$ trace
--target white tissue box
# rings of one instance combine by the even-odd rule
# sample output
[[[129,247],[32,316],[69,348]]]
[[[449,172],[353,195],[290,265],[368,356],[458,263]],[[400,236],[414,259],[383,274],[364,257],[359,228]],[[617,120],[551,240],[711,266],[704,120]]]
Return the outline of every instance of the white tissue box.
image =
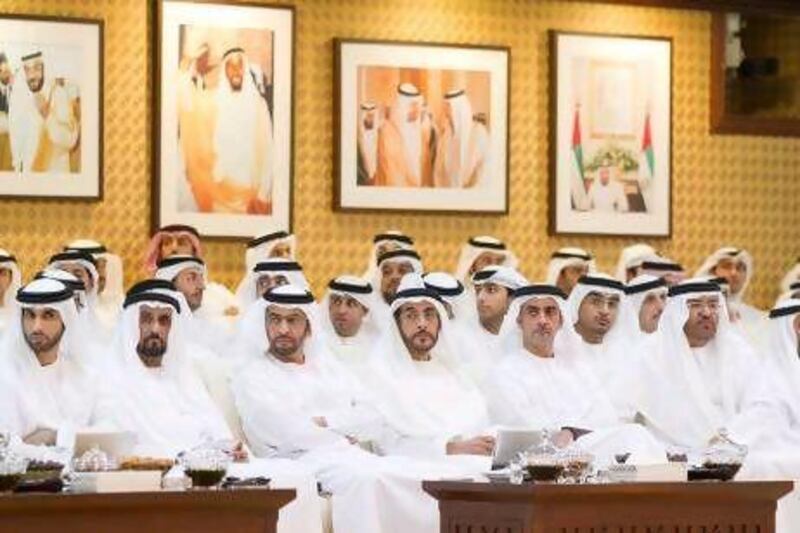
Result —
[[[148,492],[161,490],[162,471],[158,470],[153,471],[122,471],[100,472],[81,472],[75,473],[71,485],[71,491],[79,493],[105,493],[128,492]]]

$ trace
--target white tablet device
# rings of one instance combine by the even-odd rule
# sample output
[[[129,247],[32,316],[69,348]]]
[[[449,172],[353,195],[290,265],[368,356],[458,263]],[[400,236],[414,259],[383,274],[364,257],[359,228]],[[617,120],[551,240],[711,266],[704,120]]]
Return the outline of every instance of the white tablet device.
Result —
[[[497,469],[506,467],[517,454],[537,445],[541,442],[541,431],[528,429],[499,429],[497,436],[496,443],[492,459],[492,469]]]
[[[137,439],[135,433],[131,432],[109,431],[85,431],[76,433],[75,439],[74,456],[79,457],[87,451],[93,448],[97,448],[104,452],[110,457],[115,458],[119,458],[131,455]]]

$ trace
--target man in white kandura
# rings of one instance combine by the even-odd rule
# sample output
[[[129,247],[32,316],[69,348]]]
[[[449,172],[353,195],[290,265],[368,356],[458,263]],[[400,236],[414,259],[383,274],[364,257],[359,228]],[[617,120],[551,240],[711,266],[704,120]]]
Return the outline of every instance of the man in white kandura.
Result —
[[[98,303],[99,275],[96,261],[92,255],[84,251],[70,250],[52,255],[49,260],[48,269],[52,269],[66,271],[80,280],[84,284],[80,300],[83,305],[81,312],[84,319],[94,331],[94,336],[106,341],[110,336],[113,329],[113,323],[106,324],[102,322],[97,311]]]
[[[387,422],[389,429],[379,443],[383,453],[404,455],[443,462],[449,456],[479,456],[458,461],[465,467],[471,466],[479,472],[489,469],[488,457],[494,448],[494,439],[487,430],[489,425],[487,408],[482,394],[462,364],[456,341],[451,332],[449,318],[437,293],[425,287],[420,276],[410,273],[405,279],[391,306],[394,323],[376,345],[371,358],[377,371],[371,383],[379,410]]]
[[[653,247],[645,243],[636,243],[625,247],[620,252],[614,273],[615,277],[621,282],[626,283],[641,273],[640,268],[641,264],[646,260],[652,258],[657,257],[657,252]]]
[[[370,280],[371,284],[379,293],[375,299],[375,317],[380,327],[384,328],[391,322],[391,312],[389,308],[402,279],[405,275],[413,272],[421,275],[423,271],[422,261],[418,253],[412,249],[401,248],[385,252],[378,256],[376,261],[377,267]]]
[[[3,333],[7,328],[15,310],[16,306],[16,294],[21,285],[21,272],[15,256],[4,249],[0,249],[0,338],[2,338]]]
[[[80,125],[75,113],[65,80],[57,79],[45,68],[44,56],[41,50],[22,56],[24,79],[14,84],[9,105],[9,129],[13,163],[16,172],[51,172],[66,173],[70,172],[70,153],[80,140]]]
[[[198,258],[203,259],[203,253],[200,241],[200,235],[197,229],[191,226],[179,224],[172,224],[160,227],[155,233],[148,244],[144,260],[144,268],[148,274],[153,275],[157,269],[158,262],[174,255],[192,255]],[[238,315],[239,311],[234,294],[225,285],[207,279],[203,299],[203,304],[206,312],[213,316],[225,316],[232,320]]]
[[[136,454],[173,458],[179,453],[198,446],[217,445],[228,451],[241,462],[234,462],[229,469],[231,475],[246,476],[260,475],[272,478],[274,486],[297,489],[299,498],[280,511],[279,531],[290,533],[321,530],[320,511],[315,484],[309,471],[291,461],[269,461],[250,458],[247,448],[235,440],[234,433],[227,423],[219,406],[214,403],[193,362],[195,348],[187,340],[180,299],[162,291],[144,290],[129,293],[125,300],[114,342],[114,354],[120,369],[112,379],[119,404],[115,417],[116,426],[135,432],[137,436]]]
[[[402,249],[411,250],[415,247],[413,238],[397,230],[388,230],[374,235],[367,267],[362,277],[367,280],[374,281],[375,273],[377,269],[378,257],[387,252]]]
[[[215,160],[212,175],[215,186],[213,197],[214,201],[213,211],[243,214],[269,214],[271,209],[274,166],[273,125],[269,109],[255,82],[256,76],[243,49],[236,47],[225,52],[222,59],[222,72],[216,93],[217,120],[213,136],[213,147]]]
[[[509,352],[493,367],[485,387],[492,421],[506,427],[526,429],[544,429],[555,431],[553,438],[557,445],[565,446],[576,440],[581,447],[595,454],[601,464],[613,463],[615,453],[632,452],[631,463],[663,462],[665,458],[664,448],[641,426],[621,422],[611,401],[587,364],[581,359],[578,345],[581,341],[570,324],[565,295],[557,287],[547,284],[533,284],[518,289],[503,325],[504,348]]]
[[[475,273],[472,278],[472,284],[475,288],[477,320],[475,331],[483,361],[484,370],[490,366],[491,361],[498,352],[498,337],[502,323],[512,298],[514,290],[527,284],[527,280],[517,271],[509,267],[487,267]]]
[[[98,355],[86,341],[92,333],[84,328],[78,319],[72,291],[58,281],[47,279],[38,279],[23,287],[16,295],[17,305],[2,343],[0,354],[0,373],[14,387],[2,405],[4,429],[18,436],[24,444],[36,446],[57,444],[69,448],[73,445],[76,431],[91,427],[107,429],[113,428],[114,402],[107,390],[97,362]],[[25,447],[25,451],[37,455],[34,448]]]
[[[328,290],[320,304],[321,316],[330,350],[339,360],[345,366],[361,379],[367,379],[369,356],[382,331],[370,311],[375,305],[375,293],[370,283],[356,276],[343,275],[332,279],[328,285]]]
[[[123,286],[124,277],[122,260],[120,256],[109,251],[102,243],[87,239],[81,239],[70,242],[64,247],[64,251],[80,251],[90,254],[95,260],[98,274],[96,311],[99,321],[108,329],[112,329],[115,324],[125,296]]]
[[[473,108],[464,89],[448,91],[444,96],[442,107],[445,121],[437,145],[434,167],[434,183],[437,188],[475,188],[489,186],[489,180],[491,141],[487,127],[473,116]]]
[[[264,457],[289,457],[314,471],[323,489],[331,493],[333,530],[351,533],[371,533],[437,531],[438,523],[435,501],[422,492],[420,470],[407,459],[379,457],[362,449],[357,443],[375,441],[384,431],[384,422],[354,377],[327,349],[313,296],[303,288],[287,285],[273,289],[250,307],[243,318],[242,358],[249,361],[234,378],[234,390],[245,433],[256,455]]]
[[[231,334],[227,317],[216,313],[204,306],[204,299],[207,282],[207,271],[205,263],[202,259],[189,255],[174,255],[159,262],[154,278],[173,282],[178,291],[182,293],[188,305],[191,312],[187,319],[190,338],[218,354],[224,356],[230,348]]]
[[[648,274],[643,274],[634,278],[626,285],[625,289],[629,305],[631,309],[630,317],[632,321],[625,325],[629,330],[628,336],[633,339],[640,335],[648,335],[654,333],[658,328],[659,321],[666,303],[668,289],[666,279]]]
[[[456,278],[467,287],[471,287],[472,277],[475,273],[489,266],[505,266],[516,269],[519,263],[518,259],[505,243],[496,237],[488,236],[476,236],[468,239],[461,249],[455,271]]]
[[[552,253],[548,266],[546,281],[548,284],[555,285],[568,296],[576,285],[580,277],[596,271],[596,266],[593,256],[587,251],[581,248],[575,247],[563,247]]]
[[[272,257],[259,260],[254,263],[240,283],[236,292],[237,303],[240,309],[245,310],[254,302],[260,298],[267,291],[277,286],[292,284],[305,288],[309,288],[309,284],[303,272],[302,266],[293,259],[278,257]]]
[[[608,167],[601,167],[598,171],[597,179],[594,179],[588,193],[588,200],[591,209],[603,213],[620,213],[627,212],[629,208],[627,198],[622,184],[611,177],[611,169]]]
[[[748,287],[754,275],[754,265],[752,257],[748,251],[733,247],[727,246],[719,249],[707,258],[695,274],[696,277],[708,276],[725,278],[729,284],[730,290],[728,298],[728,304],[731,314],[729,318],[731,322],[740,326],[751,343],[758,344],[766,322],[766,313],[760,309],[746,303],[744,299]]]
[[[390,107],[388,120],[383,121],[378,130],[377,153],[377,167],[374,179],[374,185],[393,187],[421,187],[432,174],[430,138],[431,130],[423,125],[422,115],[423,111],[423,98],[418,88],[409,82],[398,85],[394,103]]]
[[[732,440],[749,446],[749,452],[740,476],[749,477],[772,475],[786,467],[790,467],[796,478],[797,470],[793,465],[798,454],[787,448],[789,440],[787,419],[774,393],[768,366],[761,362],[750,347],[731,327],[719,285],[703,279],[693,278],[670,288],[669,297],[657,332],[649,336],[636,360],[636,382],[640,386],[633,390],[640,419],[663,442],[699,449],[705,447],[724,428]]]

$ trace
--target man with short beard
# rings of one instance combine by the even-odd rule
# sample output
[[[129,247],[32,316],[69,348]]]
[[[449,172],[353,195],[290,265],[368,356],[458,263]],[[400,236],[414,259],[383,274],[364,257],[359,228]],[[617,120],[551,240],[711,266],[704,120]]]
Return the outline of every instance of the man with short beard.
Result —
[[[229,466],[229,474],[239,477],[257,475],[271,477],[274,486],[297,489],[299,498],[281,511],[279,533],[320,532],[320,512],[315,483],[310,474],[300,466],[287,461],[254,459],[249,456],[249,450],[235,438],[235,429],[228,426],[221,409],[214,401],[202,379],[195,363],[195,346],[188,342],[181,302],[167,290],[144,281],[127,294],[114,343],[115,355],[119,369],[113,380],[120,406],[115,413],[116,425],[137,434],[136,454],[159,457],[174,458],[178,453],[200,446],[214,445],[228,452],[237,461]]]
[[[2,346],[3,361],[0,365],[0,372],[16,387],[11,405],[2,405],[11,427],[3,428],[21,437],[26,444],[71,446],[76,430],[93,426],[109,426],[114,407],[110,397],[103,388],[103,381],[96,363],[97,355],[86,343],[90,332],[85,330],[78,319],[72,292],[62,283],[49,279],[38,279],[23,287],[16,295],[17,306]]]
[[[80,123],[74,112],[73,102],[68,93],[68,80],[51,78],[46,73],[43,52],[38,51],[22,56],[23,70],[25,79],[15,82],[9,105],[9,120],[12,157],[15,172],[47,172],[70,173],[70,152],[79,144],[80,134]]]
[[[786,458],[796,457],[796,451],[788,455],[779,456],[786,441],[787,421],[777,402],[768,371],[748,345],[731,327],[719,285],[702,278],[693,278],[671,287],[658,332],[650,336],[642,348],[642,356],[637,358],[637,407],[640,419],[657,436],[666,442],[695,449],[702,448],[715,440],[721,427],[725,428],[730,439],[748,446],[749,450],[740,477],[774,475],[774,467],[781,465]]]
[[[190,255],[202,260],[203,253],[198,230],[191,226],[179,224],[171,224],[159,228],[150,240],[145,253],[144,266],[148,274],[153,275],[158,268],[158,262],[173,256],[183,256]],[[206,311],[215,316],[236,317],[240,311],[236,304],[236,300],[232,292],[225,286],[207,279],[205,284],[204,299],[204,304]]]
[[[138,434],[137,453],[169,457],[200,444],[208,437],[215,440],[231,439],[231,433],[194,370],[186,337],[184,317],[180,315],[180,304],[178,299],[167,294],[146,291],[127,294],[114,342],[114,359],[119,369],[115,386],[121,403],[117,424]]]
[[[224,316],[215,313],[204,306],[204,295],[206,287],[207,272],[205,264],[202,259],[188,255],[175,255],[160,261],[154,278],[172,282],[178,291],[183,295],[191,313],[185,318],[191,339],[220,355],[225,355],[229,348],[230,334],[227,329],[228,323]]]
[[[456,341],[451,332],[449,319],[439,294],[425,286],[420,275],[412,274],[405,277],[391,307],[395,324],[375,347],[372,358],[377,368],[370,384],[374,391],[377,408],[383,415],[389,428],[379,443],[384,453],[402,455],[481,468],[481,459],[490,456],[494,447],[494,439],[488,432],[488,414],[485,400],[471,377],[463,367]],[[448,456],[476,456],[462,460],[444,461]]]
[[[594,375],[576,351],[577,335],[569,321],[565,294],[553,284],[532,284],[517,290],[503,325],[501,334],[508,352],[492,370],[485,386],[492,422],[510,427],[537,429],[561,429],[553,438],[558,446],[565,446],[577,439],[579,446],[595,454],[601,464],[608,463],[621,449],[632,453],[631,462],[664,462],[664,448],[640,426],[621,422],[611,401]]]

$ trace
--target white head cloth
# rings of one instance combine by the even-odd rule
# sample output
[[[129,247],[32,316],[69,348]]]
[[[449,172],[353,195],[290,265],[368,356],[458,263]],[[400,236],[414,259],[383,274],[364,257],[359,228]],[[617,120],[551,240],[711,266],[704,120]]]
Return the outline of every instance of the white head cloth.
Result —
[[[8,269],[11,273],[11,282],[5,293],[0,310],[0,332],[3,330],[8,319],[16,306],[16,293],[21,285],[21,272],[15,257],[4,249],[0,249],[0,269]]]
[[[645,274],[664,279],[668,285],[673,285],[686,279],[687,275],[683,266],[675,261],[663,256],[646,257],[640,264],[640,274]]]
[[[615,271],[615,278],[623,282],[627,282],[627,270],[631,268],[638,267],[646,258],[650,258],[657,256],[657,252],[652,246],[642,243],[637,243],[623,248],[620,254]]]
[[[119,255],[111,253],[102,243],[93,240],[83,239],[69,242],[64,248],[65,251],[81,251],[89,254],[93,256],[95,260],[102,259],[106,260],[106,278],[104,290],[99,296],[99,301],[105,301],[112,302],[116,305],[120,305],[124,296],[123,280],[124,276],[122,259]]]
[[[297,243],[296,236],[285,231],[277,231],[253,239],[248,242],[245,254],[245,263],[246,271],[249,272],[258,261],[269,259],[272,251],[277,245],[288,244],[290,252],[289,257],[284,259],[295,259]]]
[[[785,293],[792,290],[792,285],[800,281],[800,257],[792,268],[785,274],[781,281],[780,286],[780,292]]]
[[[419,118],[411,123],[406,119],[413,103],[421,103],[422,97],[417,87],[410,83],[403,83],[398,86],[395,102],[390,108],[389,119],[401,134],[404,141],[404,153],[407,165],[411,173],[419,182],[421,178],[422,164],[422,113],[419,114]]]
[[[38,427],[59,428],[70,425],[81,426],[88,424],[95,398],[89,391],[93,389],[94,364],[96,355],[86,341],[90,334],[79,319],[71,290],[61,282],[50,279],[37,279],[20,289],[16,296],[17,304],[2,342],[0,372],[12,379],[22,395],[20,399],[25,425],[34,424],[24,430],[33,431]],[[26,342],[22,324],[23,309],[36,309],[49,308],[58,312],[64,328],[58,347],[56,362],[47,367],[42,367],[33,351]]]
[[[503,260],[500,266],[504,266],[516,269],[518,265],[518,259],[507,247],[505,243],[499,239],[491,236],[477,236],[471,238],[462,246],[455,272],[456,278],[466,285],[470,283],[470,269],[477,258],[484,253],[489,252],[503,256]]]
[[[472,277],[472,284],[475,286],[487,283],[491,283],[505,287],[513,291],[528,284],[527,279],[514,268],[505,266],[489,266],[475,273]]]
[[[800,298],[800,281],[796,281],[790,284],[789,283],[787,290],[783,292],[777,297],[776,301],[776,305],[785,300],[792,299],[796,299]]]
[[[754,266],[752,256],[745,250],[729,246],[726,246],[719,249],[709,256],[695,273],[695,277],[711,276],[715,276],[713,271],[719,262],[725,258],[737,259],[744,262],[746,269],[745,280],[740,291],[736,294],[730,294],[731,301],[735,303],[742,302],[747,289],[752,279],[754,272],[753,268]]]
[[[589,275],[581,277],[568,298],[569,319],[573,325],[578,322],[580,306],[587,295],[594,292],[606,295],[617,295],[620,299],[620,306],[616,321],[603,340],[603,344],[623,335],[621,324],[628,318],[623,315],[631,310],[626,304],[625,284],[605,273],[596,272]]]
[[[800,426],[800,351],[798,347],[798,336],[794,323],[800,313],[800,299],[789,298],[780,302],[770,312],[769,316],[768,333],[763,351],[767,358],[767,366],[775,378],[778,396],[782,401],[783,407],[788,411],[791,422],[794,427]]]
[[[204,261],[198,257],[187,255],[176,255],[163,259],[158,262],[157,268],[153,277],[160,280],[173,281],[179,274],[185,270],[190,269],[196,270],[202,274],[207,284],[207,269]]]
[[[588,273],[592,273],[596,271],[595,261],[592,255],[587,251],[581,248],[575,247],[562,247],[552,254],[548,266],[546,281],[547,284],[555,285],[563,269],[570,266],[581,266],[586,265],[588,268]]]
[[[421,275],[423,272],[423,268],[420,256],[414,249],[408,248],[399,249],[387,252],[379,256],[376,261],[376,268],[373,274],[373,278],[369,280],[376,291],[380,291],[383,274],[381,270],[381,265],[388,262],[393,263],[401,263],[406,262],[411,265],[412,271]]]
[[[391,243],[399,249],[413,249],[414,239],[398,230],[388,230],[378,234],[373,237],[373,243],[367,268],[363,276],[365,280],[374,280],[375,272],[377,270],[378,248],[383,244]]]
[[[81,251],[71,251],[61,252],[50,257],[49,264],[49,268],[64,270],[64,267],[69,264],[77,264],[87,270],[92,281],[92,288],[85,287],[86,299],[87,304],[92,307],[96,304],[98,295],[98,274],[94,259],[91,254]]]
[[[380,334],[380,326],[377,322],[372,311],[375,307],[376,299],[376,294],[373,286],[358,276],[342,275],[331,280],[328,285],[328,289],[320,304],[319,309],[323,326],[329,338],[334,339],[338,336],[332,324],[330,314],[330,296],[335,295],[352,298],[368,310],[362,321],[361,327],[355,337],[362,339],[366,342],[373,342]]]
[[[187,338],[186,321],[181,315],[181,302],[174,294],[145,290],[128,294],[115,333],[113,344],[115,361],[119,369],[116,378],[115,386],[120,404],[117,422],[119,426],[137,432],[141,449],[150,454],[168,457],[209,440],[229,439],[233,436],[194,367],[190,344]],[[169,310],[172,316],[166,351],[158,368],[147,368],[136,350],[140,340],[140,313],[143,306]]]
[[[445,272],[431,272],[425,274],[422,278],[425,287],[433,290],[438,293],[442,300],[450,305],[456,319],[461,318],[460,313],[468,303],[467,293],[463,284],[454,276]]]
[[[632,338],[636,338],[636,335],[645,333],[640,329],[639,318],[642,306],[648,295],[653,294],[666,295],[668,291],[667,283],[663,278],[648,274],[641,274],[630,281],[626,286],[626,291],[628,303],[630,310],[630,322],[624,325],[629,330],[628,335]]]
[[[472,170],[470,156],[470,144],[473,125],[473,110],[469,98],[464,90],[458,90],[445,94],[445,101],[450,105],[453,130],[453,138],[442,154],[445,174],[451,178],[453,187],[463,187],[469,179],[469,175]]]
[[[382,116],[380,110],[374,103],[365,103],[360,104],[358,114],[358,149],[363,160],[366,166],[366,171],[369,178],[373,177],[377,169],[377,151],[378,131],[382,122]],[[364,124],[364,119],[368,114],[372,114],[373,118],[373,122],[372,129],[367,130]]]
[[[672,287],[656,333],[647,338],[640,361],[642,371],[639,377],[642,387],[647,390],[638,403],[638,409],[659,436],[675,443],[688,446],[703,446],[722,427],[744,407],[740,392],[748,385],[744,382],[760,379],[761,372],[753,372],[756,359],[748,344],[731,328],[724,299],[718,285],[705,279],[692,278]],[[689,344],[684,329],[690,313],[688,303],[691,298],[714,296],[718,301],[719,319],[716,335],[702,349],[702,355],[695,354]],[[718,409],[712,402],[697,362],[698,357],[714,358],[719,362],[722,408]]]
[[[569,319],[573,325],[578,323],[580,306],[588,294],[595,292],[605,295],[619,295],[619,305],[616,320],[599,345],[591,345],[585,342],[580,344],[589,363],[595,368],[597,376],[604,382],[608,378],[616,377],[625,363],[632,344],[636,342],[639,338],[630,339],[630,326],[639,317],[633,317],[633,312],[627,300],[624,283],[606,274],[597,272],[586,276],[581,277],[568,297],[567,305],[569,313]]]
[[[508,353],[524,349],[523,344],[522,332],[517,322],[521,307],[529,301],[542,298],[552,298],[557,303],[561,316],[562,324],[554,340],[554,351],[560,357],[575,357],[580,340],[571,321],[566,295],[553,284],[545,283],[534,283],[519,287],[514,293],[514,297],[504,318],[499,334],[504,352]]]
[[[443,367],[458,382],[460,391],[458,403],[446,408],[430,400],[430,391],[425,386],[425,366],[429,362],[416,362],[411,358],[395,320],[387,329],[376,345],[371,360],[375,369],[374,379],[369,385],[373,387],[378,409],[391,427],[404,436],[434,438],[444,435],[458,435],[483,430],[488,422],[487,407],[481,394],[462,366],[458,356],[456,339],[452,337],[448,316],[437,293],[425,287],[419,275],[407,274],[390,307],[393,316],[404,304],[425,302],[432,304],[438,314],[440,326],[438,339],[430,354],[431,359]]]
[[[239,308],[243,310],[248,308],[248,306],[258,299],[257,288],[259,278],[263,276],[275,276],[280,275],[286,277],[290,284],[295,285],[304,289],[308,290],[309,286],[308,282],[303,273],[302,266],[293,259],[279,258],[269,258],[259,260],[249,268],[248,272],[240,283],[235,295]]]

